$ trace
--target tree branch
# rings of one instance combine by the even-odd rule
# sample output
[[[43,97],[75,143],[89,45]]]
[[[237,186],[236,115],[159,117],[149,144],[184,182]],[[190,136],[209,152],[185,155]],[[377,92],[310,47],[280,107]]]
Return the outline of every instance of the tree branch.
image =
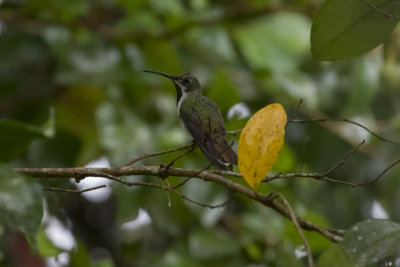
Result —
[[[65,178],[78,177],[82,178],[91,176],[107,178],[124,184],[128,186],[138,185],[143,186],[150,186],[176,193],[177,191],[171,187],[162,186],[158,185],[141,183],[131,183],[124,180],[119,176],[144,175],[160,177],[170,176],[185,177],[189,177],[201,179],[205,181],[214,182],[233,191],[241,194],[264,205],[273,209],[291,221],[290,211],[284,206],[275,202],[267,196],[261,195],[254,191],[238,183],[236,183],[222,176],[206,170],[199,172],[199,170],[172,168],[165,169],[159,166],[130,166],[128,167],[94,168],[84,168],[80,167],[76,168],[14,168],[15,171],[28,176],[44,179]],[[334,242],[340,242],[342,239],[338,234],[328,229],[323,228],[315,224],[300,217],[297,217],[299,224],[303,229],[317,232]]]
[[[339,162],[335,164],[327,170],[321,173],[281,173],[274,175],[268,175],[263,181],[264,183],[272,181],[276,179],[301,178],[308,178],[317,180],[330,182],[344,185],[352,187],[366,186],[376,182],[393,167],[400,163],[400,159],[392,163],[388,166],[376,176],[368,181],[367,182],[355,183],[345,181],[331,178],[327,177],[329,175],[335,170],[341,167],[345,162],[361,145],[365,144],[365,141],[363,141],[347,153],[343,159]],[[223,175],[240,178],[243,178],[242,174],[234,172],[218,170],[208,170],[215,174]]]
[[[242,178],[243,176],[239,173],[217,170],[208,170],[212,162],[205,168],[200,170],[171,168],[172,164],[178,159],[195,149],[196,145],[188,145],[183,147],[171,149],[141,156],[130,161],[124,165],[119,167],[103,168],[14,168],[14,170],[21,173],[32,177],[44,179],[57,178],[69,178],[73,177],[78,180],[84,179],[89,176],[102,177],[130,186],[147,186],[173,192],[178,195],[183,199],[197,205],[210,208],[223,207],[232,200],[214,206],[197,202],[187,197],[176,189],[192,178],[196,178],[216,183],[273,209],[293,222],[298,229],[297,224],[305,230],[316,231],[334,242],[340,242],[342,239],[343,230],[323,228],[294,214],[282,197],[281,199],[284,205],[275,202],[274,197],[262,195],[240,184],[230,180],[222,176],[223,175]],[[347,153],[341,161],[335,164],[323,173],[290,173],[267,176],[264,182],[269,182],[275,179],[282,178],[302,177],[333,182],[355,187],[370,184],[379,180],[383,175],[400,162],[400,159],[391,164],[381,172],[378,176],[367,182],[357,184],[334,179],[327,177],[335,170],[342,166],[345,162],[366,141],[362,141],[360,144]],[[155,176],[165,180],[168,176],[187,177],[182,183],[175,187],[143,182],[129,182],[119,177],[131,175],[140,175]],[[153,166],[128,166],[131,164],[143,159],[170,153],[189,148],[189,150],[175,158],[169,165]],[[289,122],[297,123],[314,122],[337,121],[345,122],[353,124],[364,129],[382,141],[398,145],[400,144],[380,136],[359,123],[346,119],[330,119],[322,118],[320,119],[298,120],[290,120]],[[67,192],[70,190],[54,189],[51,191],[60,191]],[[235,134],[240,131],[234,131]]]
[[[308,266],[311,267],[315,266],[314,265],[311,250],[306,238],[298,222],[297,217],[288,201],[287,200],[282,193],[275,193],[276,196],[281,200],[288,210],[290,214],[291,218],[292,221],[301,238],[307,253]]]
[[[96,190],[101,188],[105,188],[107,186],[105,185],[99,185],[101,186],[97,186],[84,189],[79,190],[75,189],[68,189],[52,187],[48,188],[45,188],[44,191],[62,192],[69,193],[78,193],[78,194],[90,191]]]
[[[379,135],[371,130],[365,126],[355,121],[348,119],[325,118],[324,118],[317,118],[313,119],[309,119],[299,120],[294,119],[287,122],[290,123],[298,123],[317,122],[327,122],[331,121],[338,122],[344,122],[352,124],[357,126],[365,130],[380,140],[384,142],[385,142],[400,146],[400,143],[395,141],[390,140]]]
[[[361,145],[365,144],[365,140],[363,140],[359,145],[355,147],[345,155],[345,157],[339,162],[335,164],[330,168],[324,172],[322,173],[311,173],[289,174],[278,174],[274,176],[267,177],[263,182],[267,182],[280,178],[302,177],[303,178],[313,178],[318,180],[322,180],[332,182],[346,185],[354,187],[364,185],[362,184],[357,184],[340,180],[334,179],[327,177],[329,175],[335,170],[342,166],[345,162]],[[374,182],[375,181],[379,179],[373,178]],[[379,175],[378,177],[382,176],[383,175]],[[294,175],[299,175],[297,176],[292,176]]]

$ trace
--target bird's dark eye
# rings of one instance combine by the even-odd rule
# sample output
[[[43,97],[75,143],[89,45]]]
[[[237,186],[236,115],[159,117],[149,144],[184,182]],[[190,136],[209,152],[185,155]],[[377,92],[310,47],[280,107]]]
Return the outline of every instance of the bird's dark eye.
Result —
[[[191,81],[187,78],[184,78],[183,81],[185,84],[189,84],[190,82]]]

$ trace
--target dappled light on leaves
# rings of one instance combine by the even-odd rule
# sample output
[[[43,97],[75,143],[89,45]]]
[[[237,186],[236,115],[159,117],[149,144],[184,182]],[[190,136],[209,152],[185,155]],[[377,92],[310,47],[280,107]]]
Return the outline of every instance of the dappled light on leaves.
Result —
[[[280,104],[270,104],[260,110],[251,117],[244,128],[239,138],[238,153],[238,163],[240,171],[249,185],[255,190],[271,169],[275,162],[283,145],[284,141],[285,127],[287,120],[286,112]]]

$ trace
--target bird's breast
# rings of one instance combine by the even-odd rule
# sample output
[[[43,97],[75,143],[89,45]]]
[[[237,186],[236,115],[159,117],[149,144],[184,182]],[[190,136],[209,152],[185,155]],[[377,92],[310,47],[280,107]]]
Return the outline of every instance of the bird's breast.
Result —
[[[191,137],[191,135],[189,131],[187,129],[183,120],[182,121],[181,112],[182,104],[185,99],[187,96],[187,94],[183,94],[178,101],[177,106],[177,111],[181,127],[183,128],[187,135]]]

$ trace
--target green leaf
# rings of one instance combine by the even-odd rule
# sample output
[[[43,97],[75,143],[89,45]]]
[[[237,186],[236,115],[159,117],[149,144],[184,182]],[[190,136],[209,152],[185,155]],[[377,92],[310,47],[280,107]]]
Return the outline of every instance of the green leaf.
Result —
[[[333,244],[322,254],[318,260],[318,267],[352,267],[355,265],[354,264],[348,254],[344,251],[343,247],[338,244]]]
[[[305,52],[309,51],[309,41],[308,37],[310,32],[310,21],[304,16],[299,14],[284,12],[279,12],[271,15],[264,16],[249,23],[239,27],[235,32],[235,38],[240,46],[245,58],[253,69],[263,69],[275,72],[286,72],[295,70],[303,57]]]
[[[6,165],[0,163],[0,223],[6,224],[19,230],[26,234],[29,240],[34,240],[35,236],[40,224],[43,215],[42,200],[43,195],[42,192],[41,187],[37,181],[31,178],[26,177],[9,169]]]
[[[8,162],[14,159],[22,153],[29,145],[34,139],[46,137],[40,129],[31,125],[13,120],[0,120],[0,161]]]
[[[231,255],[239,251],[239,246],[238,242],[232,239],[225,233],[221,231],[213,229],[203,229],[195,231],[190,235],[189,240],[189,246],[191,255],[196,258],[206,260],[214,259]]]
[[[62,250],[55,246],[52,242],[47,236],[43,230],[41,230],[37,232],[36,237],[36,241],[38,249],[40,256],[45,257],[50,257],[55,256],[61,253],[63,251]]]
[[[315,59],[320,60],[337,60],[350,59],[359,56],[377,46],[386,40],[389,36],[399,21],[386,17],[360,0],[327,0],[321,7],[314,19],[311,32],[311,51]],[[368,0],[368,2],[387,13],[396,16],[400,16],[400,2],[395,0]]]
[[[363,266],[368,264],[375,263],[385,258],[398,251],[400,244],[400,224],[394,222],[389,220],[373,219],[363,221],[353,226],[350,230],[346,231],[342,245],[347,253],[354,261],[359,266]]]

